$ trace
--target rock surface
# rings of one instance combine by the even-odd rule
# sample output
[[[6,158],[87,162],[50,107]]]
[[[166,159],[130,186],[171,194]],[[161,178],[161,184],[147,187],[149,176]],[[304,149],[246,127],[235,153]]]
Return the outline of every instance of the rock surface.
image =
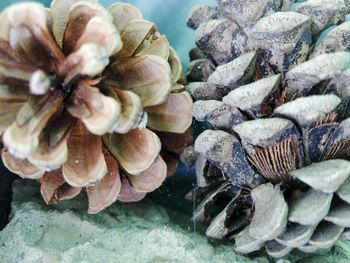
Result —
[[[0,234],[0,261],[5,263],[26,262],[87,262],[169,262],[184,262],[188,263],[211,262],[251,262],[250,260],[234,254],[231,246],[214,247],[208,243],[206,237],[184,230],[170,221],[170,217],[165,209],[147,200],[134,204],[124,204],[118,203],[105,210],[97,215],[87,215],[85,206],[86,202],[83,197],[76,200],[62,202],[62,204],[48,207],[40,200],[38,185],[34,182],[17,181],[14,188],[14,199],[12,205],[12,218],[9,224]],[[262,259],[257,262],[269,262]]]
[[[173,213],[147,199],[141,202],[133,204],[125,204],[117,203],[96,215],[87,214],[86,200],[82,197],[69,201],[65,201],[53,206],[45,206],[39,194],[39,186],[36,182],[28,181],[16,181],[14,187],[11,221],[4,230],[0,232],[0,263],[15,263],[19,262],[30,263],[56,263],[60,262],[65,263],[81,262],[88,263],[104,263],[108,262],[119,263],[146,263],[150,262],[155,263],[167,262],[205,263],[209,262],[220,263],[268,263],[269,259],[261,257],[249,259],[234,253],[232,245],[211,245],[204,236],[198,233],[197,234],[180,227],[182,219],[180,215],[174,219]],[[303,262],[349,262],[346,256],[349,245],[341,241],[331,253],[325,252],[311,256],[303,254],[290,257],[279,261],[280,263]]]

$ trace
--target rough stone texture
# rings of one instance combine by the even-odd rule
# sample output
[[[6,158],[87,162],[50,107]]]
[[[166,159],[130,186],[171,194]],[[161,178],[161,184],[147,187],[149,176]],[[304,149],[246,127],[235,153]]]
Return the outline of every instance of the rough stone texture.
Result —
[[[268,259],[261,257],[256,257],[251,260],[233,253],[232,245],[213,246],[208,244],[207,239],[200,233],[195,234],[184,230],[170,220],[173,216],[169,215],[163,208],[146,200],[136,204],[116,204],[96,215],[87,215],[86,210],[86,202],[80,198],[70,201],[65,201],[57,205],[48,207],[44,204],[39,195],[39,185],[34,182],[16,183],[14,198],[12,205],[12,219],[8,226],[0,233],[0,263],[15,263],[19,262],[32,263],[54,263],[58,262],[67,263],[79,262],[90,263],[104,263],[108,262],[119,263],[165,263],[180,263],[184,262],[195,263],[269,263]],[[349,263],[348,253],[349,241],[338,241],[336,247],[330,252],[324,251],[312,256],[299,253],[295,253],[277,262],[284,263],[304,262],[311,263],[327,262]],[[180,218],[175,218],[177,222]]]
[[[16,182],[14,198],[12,205],[12,219],[8,225],[0,234],[0,261],[5,263],[26,262],[47,262],[51,263],[60,262],[95,262],[187,262],[191,263],[208,262],[253,262],[234,253],[231,246],[216,247],[209,245],[205,237],[184,230],[170,221],[170,217],[164,209],[146,200],[136,204],[116,204],[96,215],[88,215],[85,211],[85,202],[80,199],[62,202],[62,204],[48,207],[43,203],[38,195],[39,191],[39,185],[33,182]],[[267,260],[261,259],[256,262],[268,262]]]
[[[201,23],[204,23],[210,21],[208,20],[216,19],[220,16],[218,8],[216,7],[205,5],[197,5],[192,8],[187,21],[187,26],[193,29],[197,29]]]
[[[284,72],[306,60],[306,58],[311,44],[311,22],[309,17],[304,15],[292,12],[278,12],[269,16],[261,18],[252,29],[250,39],[252,48],[261,50],[263,56],[269,63],[275,67],[278,72]]]
[[[266,107],[268,107],[266,103],[278,90],[281,82],[281,78],[280,74],[271,77],[265,78],[246,85],[240,87],[232,91],[227,95],[223,98],[223,102],[238,108],[246,112],[250,115],[258,115],[255,117],[259,117],[263,116]]]
[[[253,76],[256,62],[257,58],[257,52],[253,51],[255,52],[250,52],[239,57],[223,65],[217,67],[215,71],[210,75],[208,79],[208,83],[220,85],[227,86],[233,89],[250,82]]]
[[[309,56],[312,58],[317,56],[323,53],[328,53],[341,51],[345,51],[349,48],[350,44],[350,22],[348,21],[345,22],[338,26],[334,26],[324,32],[319,36],[318,40],[315,45],[315,49],[311,55]]]
[[[186,90],[188,91],[195,101],[200,100],[221,100],[227,93],[227,88],[214,84],[210,84],[206,82],[191,82],[186,86]]]
[[[237,24],[235,22],[224,19],[216,19],[200,24],[196,33],[196,43],[199,48],[210,58],[218,65],[224,64],[241,55],[248,51],[246,45],[247,37]]]
[[[203,81],[203,82],[207,81],[208,77],[215,71],[215,67],[213,63],[210,60],[206,59],[198,59],[198,60],[191,61],[189,65],[189,69],[187,73],[187,80],[190,81]]]
[[[251,194],[253,201],[255,205],[255,212],[253,217],[249,228],[249,232],[250,236],[256,239],[266,241],[271,240],[277,237],[282,234],[287,224],[288,205],[284,198],[279,186],[274,186],[270,184],[264,184],[253,189]]]
[[[242,27],[249,27],[255,24],[261,17],[266,16],[273,13],[277,8],[273,0],[263,0],[259,1],[253,0],[238,0],[234,1],[230,0],[219,0],[218,3],[225,13],[227,17],[233,20],[238,22]]]
[[[203,121],[206,119],[206,115],[216,109],[223,105],[223,102],[215,100],[198,100],[200,101],[196,101],[193,106],[193,115],[195,119],[199,121]]]
[[[340,98],[332,94],[328,94],[323,96],[317,95],[299,98],[289,103],[284,104],[278,107],[274,111],[274,116],[282,116],[288,119],[291,119],[298,123],[301,126],[305,126],[318,121],[324,119],[327,114],[333,111],[341,102]],[[307,116],[304,112],[308,112]]]
[[[330,25],[337,24],[343,18],[346,13],[346,5],[344,0],[310,0],[300,3],[296,3],[294,9],[292,5],[292,11],[298,12],[307,15],[311,17],[312,21],[312,31],[314,36],[316,36],[325,28]]]
[[[299,97],[309,95],[313,93],[318,94],[317,90],[311,90],[323,81],[329,80],[340,74],[345,71],[348,67],[350,60],[350,53],[342,51],[334,53],[323,54],[296,66],[287,73],[285,81],[287,97],[294,95]]]
[[[236,137],[226,132],[219,130],[208,130],[199,135],[195,143],[195,151],[204,155],[208,160],[210,162],[223,171],[232,181],[234,186],[252,186],[256,184],[260,184],[261,177],[255,173],[253,169],[248,164],[243,152],[243,149]]]

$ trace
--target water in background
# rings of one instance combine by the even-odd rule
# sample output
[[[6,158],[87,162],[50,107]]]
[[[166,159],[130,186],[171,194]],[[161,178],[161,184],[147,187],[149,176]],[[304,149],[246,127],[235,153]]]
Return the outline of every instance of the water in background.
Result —
[[[166,34],[172,46],[176,49],[182,60],[185,70],[188,64],[188,53],[191,48],[194,47],[194,31],[186,27],[186,22],[188,14],[193,6],[199,4],[209,4],[214,5],[216,0],[119,0],[119,2],[125,2],[133,4],[140,9],[144,16],[144,18],[157,24],[158,29],[161,33]],[[25,0],[0,0],[0,10],[11,4],[18,2],[22,2]],[[105,7],[117,1],[113,0],[99,0]],[[49,6],[51,2],[50,0],[38,0],[34,2],[39,2]]]

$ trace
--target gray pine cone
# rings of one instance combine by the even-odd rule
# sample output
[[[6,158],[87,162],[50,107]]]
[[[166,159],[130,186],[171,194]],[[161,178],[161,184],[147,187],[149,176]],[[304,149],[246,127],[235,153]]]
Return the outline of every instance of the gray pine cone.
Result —
[[[200,200],[194,215],[195,219],[208,223],[207,236],[217,239],[234,239],[236,251],[246,254],[265,247],[268,254],[275,257],[286,256],[294,247],[306,252],[332,247],[339,238],[348,236],[347,232],[350,227],[350,191],[348,178],[350,174],[350,127],[349,109],[350,89],[350,22],[345,21],[349,3],[345,0],[265,1],[218,0],[218,7],[197,6],[192,11],[187,24],[196,30],[197,49],[191,51],[191,64],[187,75],[190,82],[186,88],[195,100],[193,114],[196,121],[204,124],[204,131],[196,138],[194,150],[199,155],[196,162],[198,187],[186,197]]]

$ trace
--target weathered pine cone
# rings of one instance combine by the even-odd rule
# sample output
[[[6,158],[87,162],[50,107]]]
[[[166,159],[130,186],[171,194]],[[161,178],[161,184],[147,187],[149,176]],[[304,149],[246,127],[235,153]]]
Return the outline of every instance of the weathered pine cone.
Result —
[[[186,87],[194,99],[194,116],[197,122],[203,122],[205,130],[196,138],[194,150],[199,154],[196,164],[198,187],[187,196],[200,201],[194,214],[194,218],[208,223],[206,233],[210,238],[235,240],[235,250],[245,254],[265,248],[268,254],[275,257],[283,257],[295,248],[308,252],[331,247],[341,236],[347,238],[350,225],[350,178],[350,125],[349,110],[350,88],[350,55],[347,51],[350,47],[350,22],[345,22],[348,1],[310,0],[292,4],[291,1],[261,1],[219,0],[219,7],[196,6],[187,23],[197,29],[197,48],[190,53],[192,60],[187,79],[194,81]]]
[[[21,3],[10,6],[1,13],[0,20],[0,113],[0,128],[4,145],[2,160],[8,169],[24,178],[40,179],[42,196],[48,204],[75,197],[86,186],[90,213],[97,213],[117,200],[124,202],[137,201],[160,186],[168,174],[172,173],[176,167],[176,157],[185,145],[191,143],[191,133],[188,129],[192,121],[192,99],[179,83],[182,76],[181,62],[165,37],[158,33],[154,24],[143,19],[139,10],[129,4],[117,3],[105,9],[95,0],[53,0],[49,10],[37,3]]]

